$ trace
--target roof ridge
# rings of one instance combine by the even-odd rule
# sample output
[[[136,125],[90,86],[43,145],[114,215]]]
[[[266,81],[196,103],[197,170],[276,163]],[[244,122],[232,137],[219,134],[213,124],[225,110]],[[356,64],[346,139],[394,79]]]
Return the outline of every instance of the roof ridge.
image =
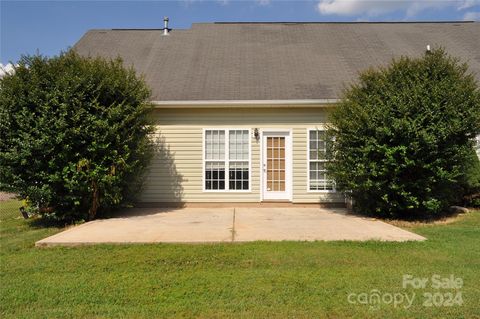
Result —
[[[163,31],[163,28],[113,28],[109,29],[104,29],[104,30],[121,31],[125,30],[128,31],[159,31],[159,30]]]
[[[305,22],[299,21],[294,21],[274,22],[264,21],[266,22],[257,21],[245,22],[241,21],[235,22],[224,21],[212,22],[215,24],[428,24],[451,23],[475,23],[475,21],[466,20],[468,21],[461,20],[457,21],[458,20],[451,20],[447,21],[303,21]],[[199,24],[212,24],[212,23],[196,23]]]

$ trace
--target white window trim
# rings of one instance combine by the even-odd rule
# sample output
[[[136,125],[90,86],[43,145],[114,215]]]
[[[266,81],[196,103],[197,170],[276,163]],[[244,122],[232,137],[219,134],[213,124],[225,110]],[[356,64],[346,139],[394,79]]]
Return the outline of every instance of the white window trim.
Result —
[[[215,127],[217,128],[203,128],[202,139],[202,191],[208,193],[250,193],[252,188],[252,174],[251,167],[252,163],[251,155],[252,157],[251,141],[252,143],[251,129],[249,128]],[[248,147],[249,153],[248,160],[249,180],[248,189],[236,190],[229,190],[229,167],[230,161],[229,154],[230,156],[229,147],[229,130],[248,130]],[[210,130],[225,131],[225,158],[223,161],[225,162],[225,189],[222,190],[206,189],[205,173],[206,163],[206,131]],[[223,160],[218,160],[217,162],[221,162]],[[234,161],[240,161],[238,160],[231,160]]]
[[[335,182],[333,185],[333,189],[331,190],[311,190],[310,187],[310,162],[323,162],[325,163],[330,161],[326,160],[310,160],[310,132],[313,131],[326,131],[325,127],[310,127],[312,128],[307,128],[307,134],[306,138],[307,148],[306,159],[307,167],[306,165],[307,175],[307,192],[310,193],[336,193],[337,191],[335,186]]]

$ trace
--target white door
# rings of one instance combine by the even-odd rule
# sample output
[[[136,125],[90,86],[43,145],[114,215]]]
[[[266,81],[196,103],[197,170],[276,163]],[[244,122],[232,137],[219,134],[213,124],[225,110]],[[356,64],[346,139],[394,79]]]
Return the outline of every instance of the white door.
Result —
[[[290,131],[264,131],[262,135],[262,185],[262,196],[263,200],[291,200],[292,190],[292,148],[291,135]]]

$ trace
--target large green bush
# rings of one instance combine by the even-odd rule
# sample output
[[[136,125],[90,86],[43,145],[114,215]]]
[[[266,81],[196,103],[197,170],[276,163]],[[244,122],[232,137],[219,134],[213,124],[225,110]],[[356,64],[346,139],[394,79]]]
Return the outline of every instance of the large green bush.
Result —
[[[465,173],[460,181],[460,185],[462,188],[462,194],[464,194],[463,201],[463,205],[471,207],[480,207],[480,161],[477,154],[473,151],[467,156],[466,160],[462,169]]]
[[[471,158],[474,136],[480,132],[480,92],[474,76],[468,72],[467,65],[448,55],[440,48],[419,58],[403,57],[394,61],[388,66],[363,72],[358,81],[346,89],[342,101],[332,113],[330,133],[334,136],[333,151],[333,160],[329,166],[332,177],[336,180],[338,189],[351,192],[357,211],[378,216],[408,218],[441,214],[449,205],[461,201],[467,166],[466,161]]]
[[[99,58],[87,58],[70,51],[49,59],[38,55],[23,57],[14,73],[0,80],[0,189],[18,194],[40,212],[61,219],[93,219],[98,212],[121,205],[130,198],[141,182],[142,173],[151,155],[151,144],[148,138],[149,128],[147,115],[149,107],[148,100],[150,93],[144,81],[138,78],[133,70],[124,68],[120,59],[109,61]]]

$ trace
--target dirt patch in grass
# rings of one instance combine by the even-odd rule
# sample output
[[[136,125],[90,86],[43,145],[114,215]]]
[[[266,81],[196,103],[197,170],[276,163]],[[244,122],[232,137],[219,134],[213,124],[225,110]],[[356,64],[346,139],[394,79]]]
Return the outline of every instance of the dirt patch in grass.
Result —
[[[15,197],[15,194],[4,192],[0,192],[0,202],[5,201],[12,199],[16,198]]]
[[[461,213],[453,215],[445,216],[438,219],[415,220],[411,221],[406,220],[386,219],[384,221],[395,226],[400,227],[411,227],[427,225],[444,225],[454,223],[459,221],[465,218],[469,214],[473,213],[475,211],[470,209],[468,213]]]

